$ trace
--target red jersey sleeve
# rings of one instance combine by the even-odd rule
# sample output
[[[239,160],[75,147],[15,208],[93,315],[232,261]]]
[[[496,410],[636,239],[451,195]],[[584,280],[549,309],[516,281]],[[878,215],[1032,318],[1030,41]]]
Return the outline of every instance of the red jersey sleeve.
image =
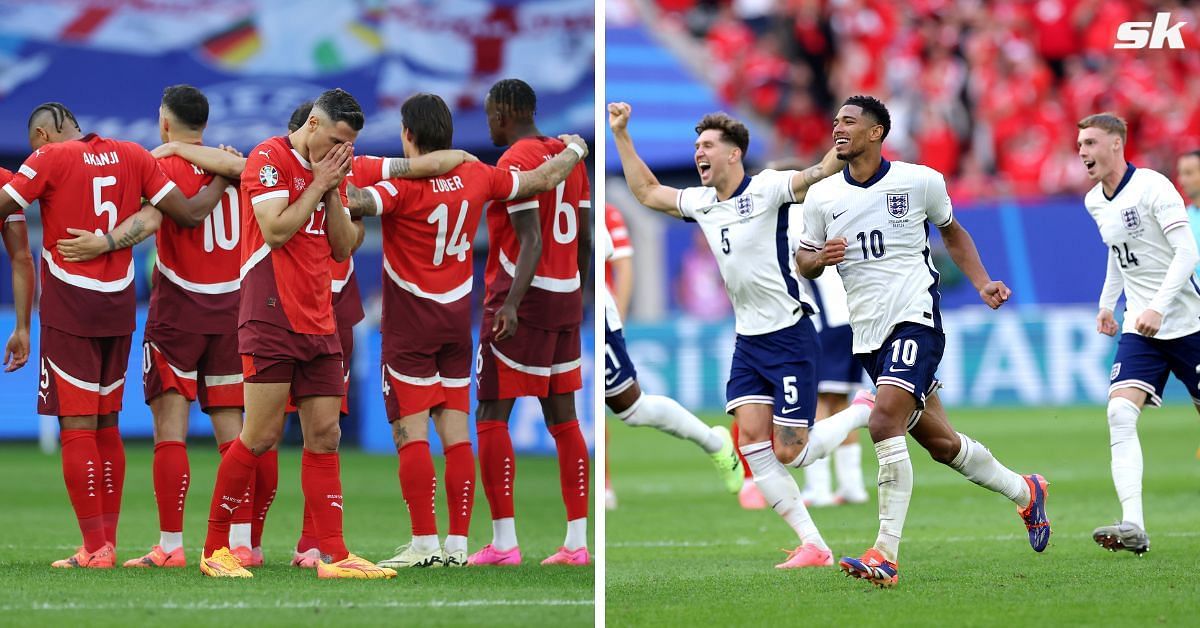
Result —
[[[356,187],[363,188],[374,185],[387,178],[386,166],[388,161],[384,158],[366,155],[357,155],[353,158],[351,174],[346,178]]]
[[[0,188],[10,183],[14,175],[11,171],[0,167]],[[4,223],[24,221],[25,217],[22,209],[19,209],[5,218]]]
[[[497,163],[497,168],[509,171],[513,177],[513,187],[517,187],[516,172],[528,172],[534,170],[539,166],[541,161],[538,155],[533,152],[522,147],[522,149],[507,151]],[[525,210],[538,208],[538,200],[537,196],[514,201],[510,199],[504,204],[507,214]],[[514,189],[514,197],[528,196],[518,189]]]
[[[271,199],[289,199],[289,183],[283,175],[285,169],[281,163],[282,155],[277,155],[279,148],[269,141],[256,146],[248,157],[241,178],[241,186],[252,206]]]
[[[415,206],[415,200],[420,196],[420,186],[425,184],[424,180],[392,179],[387,179],[369,187],[365,188],[374,197],[376,204],[380,209],[380,215],[401,211],[406,207]]]
[[[518,176],[517,171],[510,170],[485,164],[480,164],[487,181],[489,198],[506,202],[511,201],[520,193]]]
[[[42,197],[50,186],[53,175],[61,159],[62,151],[53,145],[47,145],[37,150],[27,158],[9,182],[5,183],[2,189],[12,197],[23,209],[28,207],[32,202]]]
[[[132,143],[127,143],[128,151],[135,156],[141,183],[141,193],[144,198],[148,199],[150,204],[156,204],[172,190],[176,187],[175,183],[164,173],[158,162],[150,153],[140,146]]]

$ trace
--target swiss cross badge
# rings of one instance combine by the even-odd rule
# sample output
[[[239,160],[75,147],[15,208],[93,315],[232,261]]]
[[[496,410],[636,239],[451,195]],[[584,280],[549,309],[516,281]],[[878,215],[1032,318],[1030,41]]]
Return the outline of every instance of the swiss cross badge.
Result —
[[[902,218],[909,212],[909,201],[907,192],[898,194],[886,194],[886,200],[888,213],[895,218]]]

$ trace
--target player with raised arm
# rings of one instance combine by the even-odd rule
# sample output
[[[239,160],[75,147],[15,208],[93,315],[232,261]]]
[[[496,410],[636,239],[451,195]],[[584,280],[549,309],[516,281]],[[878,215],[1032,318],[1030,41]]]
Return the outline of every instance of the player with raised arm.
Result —
[[[811,185],[837,172],[838,163],[831,150],[819,164],[800,172],[766,170],[748,177],[743,161],[750,139],[746,126],[723,113],[708,114],[697,125],[694,159],[702,185],[681,190],[662,185],[636,152],[627,127],[632,108],[627,103],[609,103],[609,122],[628,185],[639,202],[653,210],[699,224],[716,258],[735,312],[737,336],[727,389],[727,411],[733,415],[741,436],[740,448],[762,494],[799,537],[800,544],[778,568],[832,566],[832,554],[803,503],[798,485],[784,466],[803,467],[831,452],[852,430],[865,425],[872,400],[865,394],[849,409],[815,426],[816,368],[821,350],[810,317],[817,310],[799,283],[789,241],[790,204],[802,202]]]
[[[468,532],[474,497],[475,465],[468,432],[469,388],[473,354],[470,324],[470,295],[473,279],[470,242],[489,203],[510,201],[548,191],[565,179],[586,153],[582,138],[571,136],[568,148],[530,172],[513,172],[477,162],[465,163],[440,176],[416,180],[390,179],[366,188],[352,190],[351,206],[365,215],[381,215],[384,246],[384,285],[382,375],[385,404],[398,453],[401,490],[410,515],[412,538],[379,566],[398,568],[466,565]],[[434,94],[415,94],[401,106],[404,154],[414,156],[449,150],[453,139],[453,118],[445,102]],[[444,544],[439,542],[435,510],[437,480],[428,441],[428,424],[431,417],[442,443],[445,460],[444,482],[449,516],[449,531]]]
[[[580,326],[583,318],[583,290],[592,259],[590,186],[585,163],[577,164],[566,180],[534,198],[490,205],[487,216],[490,243],[485,280],[487,285],[476,368],[478,401],[477,429],[481,475],[493,522],[493,541],[468,559],[471,565],[515,565],[521,562],[515,527],[513,500],[516,462],[507,425],[516,397],[537,396],[558,454],[560,487],[566,511],[567,531],[563,546],[541,564],[587,565],[592,560],[586,546],[590,464],[586,443],[578,424],[573,395],[582,387]],[[536,96],[531,86],[518,79],[503,79],[492,86],[485,100],[490,135],[495,146],[509,146],[496,166],[516,172],[531,171],[564,150],[563,141],[542,135],[535,122]]]
[[[43,229],[40,371],[37,413],[59,417],[64,479],[83,535],[83,546],[72,556],[54,563],[54,567],[115,567],[116,532],[124,483],[125,459],[118,421],[136,307],[132,253],[109,237],[110,252],[88,261],[70,261],[57,247],[58,241],[89,231],[110,232],[121,221],[134,215],[157,215],[160,209],[176,221],[195,225],[212,211],[225,187],[223,179],[189,198],[166,176],[150,154],[136,144],[82,133],[72,113],[60,103],[46,103],[34,109],[27,126],[33,152],[0,194],[0,219],[40,199]],[[146,228],[136,219],[126,237],[138,237]],[[143,197],[159,208],[141,206]]]
[[[14,300],[15,322],[14,329],[5,346],[3,363],[5,372],[12,372],[27,364],[30,351],[31,312],[35,286],[34,279],[34,267],[28,239],[27,229],[23,210],[18,210],[0,221],[0,230],[10,262]],[[0,167],[0,188],[9,183],[15,175],[6,169]]]
[[[364,122],[357,100],[341,89],[325,91],[317,100],[307,123],[291,135],[268,139],[252,149],[242,173],[242,202],[254,210],[243,219],[242,288],[239,316],[239,346],[245,379],[246,418],[239,436],[221,460],[210,510],[208,531],[200,570],[211,577],[252,577],[228,547],[230,518],[242,502],[260,457],[278,442],[283,426],[282,415],[290,394],[297,402],[304,434],[301,485],[315,522],[321,553],[330,558],[316,565],[319,578],[384,578],[396,575],[348,552],[342,534],[342,495],[337,448],[340,440],[339,409],[344,391],[342,356],[333,313],[329,257],[339,262],[349,257],[357,235],[344,201],[345,176],[352,167],[352,144]]]
[[[628,355],[624,341],[621,312],[611,290],[605,289],[605,403],[623,423],[632,426],[648,426],[681,439],[693,442],[710,456],[717,469],[726,490],[734,494],[741,488],[743,476],[741,461],[737,455],[728,429],[722,426],[709,426],[673,399],[665,396],[643,394],[637,379],[636,369]],[[601,235],[606,259],[611,259],[615,253],[611,229],[606,220],[606,228]]]
[[[1122,118],[1108,112],[1087,116],[1078,122],[1078,153],[1094,186],[1085,196],[1086,209],[1097,224],[1102,239],[1109,252],[1106,277],[1099,303],[1096,331],[1113,337],[1119,331],[1113,313],[1123,291],[1126,303],[1123,327],[1111,372],[1107,412],[1111,450],[1111,472],[1122,511],[1121,521],[1094,530],[1094,542],[1111,551],[1128,550],[1140,556],[1151,548],[1142,509],[1143,458],[1136,425],[1144,405],[1161,406],[1166,381],[1171,372],[1191,391],[1192,401],[1200,411],[1200,371],[1200,291],[1193,273],[1199,258],[1183,200],[1167,177],[1148,169],[1136,167],[1125,160],[1126,124]]]
[[[1007,497],[1016,504],[1034,551],[1043,552],[1050,537],[1050,524],[1045,512],[1046,482],[1040,475],[1019,476],[999,463],[983,445],[954,430],[935,391],[941,385],[934,375],[945,345],[937,273],[930,258],[928,223],[937,227],[953,260],[971,281],[986,304],[996,310],[1012,295],[1003,282],[991,280],[967,231],[954,220],[943,177],[928,167],[882,159],[882,144],[892,124],[884,103],[866,95],[847,98],[834,119],[833,134],[836,157],[847,164],[840,174],[811,186],[803,208],[803,233],[798,239],[797,264],[803,276],[815,280],[827,267],[836,265],[846,287],[855,352],[878,391],[868,425],[879,462],[878,501],[880,528],[876,543],[860,558],[843,557],[839,564],[848,574],[885,588],[896,585],[898,546],[913,487],[913,473],[905,436],[906,429],[937,461],[947,465],[975,483]]]

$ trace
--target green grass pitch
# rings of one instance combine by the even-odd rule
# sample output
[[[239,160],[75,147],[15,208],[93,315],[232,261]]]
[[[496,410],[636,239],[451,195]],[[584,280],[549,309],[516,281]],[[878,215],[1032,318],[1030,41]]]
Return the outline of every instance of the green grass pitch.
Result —
[[[593,568],[542,567],[537,563],[561,545],[565,528],[556,461],[551,457],[521,457],[518,467],[516,505],[524,563],[521,567],[407,570],[391,581],[318,581],[315,572],[288,566],[301,521],[298,449],[280,451],[280,490],[266,522],[264,546],[267,564],[249,581],[218,581],[203,577],[196,566],[203,539],[217,461],[215,445],[194,439],[189,448],[194,481],[188,497],[185,527],[188,568],[160,570],[53,570],[48,563],[73,553],[80,536],[62,482],[59,457],[43,455],[30,445],[0,445],[0,502],[3,506],[0,560],[0,625],[194,626],[262,626],[320,622],[345,625],[527,625],[535,622],[565,626],[591,625],[595,614]],[[390,557],[395,546],[409,539],[409,520],[400,495],[395,457],[344,452],[341,460],[346,512],[344,533],[351,550],[374,560]],[[158,541],[156,512],[152,495],[150,446],[142,443],[127,446],[127,479],[118,538],[118,562],[142,554]],[[472,551],[491,540],[491,528],[486,501],[481,488],[477,493],[470,542]],[[439,495],[439,529],[445,534],[444,496]]]
[[[609,467],[620,505],[607,518],[606,614],[608,626],[710,625],[1043,626],[1195,625],[1200,596],[1196,572],[1200,562],[1200,420],[1189,406],[1144,411],[1139,426],[1145,461],[1144,508],[1153,550],[1143,556],[1103,551],[1090,538],[1091,530],[1121,516],[1110,475],[1107,425],[1103,408],[1041,409],[995,409],[951,412],[956,428],[987,445],[1000,460],[1020,473],[1042,472],[1050,482],[1048,508],[1054,534],[1044,554],[1033,553],[1012,503],[934,462],[910,439],[915,471],[914,491],[900,552],[900,585],[894,590],[876,590],[864,581],[845,578],[837,568],[778,571],[772,566],[786,557],[779,549],[796,546],[795,535],[773,511],[741,511],[735,497],[723,492],[706,457],[693,445],[647,429],[629,428],[610,418]],[[873,543],[878,526],[874,492],[876,465],[869,441],[864,448],[865,473],[872,499],[868,504],[810,510],[836,557],[859,554]]]

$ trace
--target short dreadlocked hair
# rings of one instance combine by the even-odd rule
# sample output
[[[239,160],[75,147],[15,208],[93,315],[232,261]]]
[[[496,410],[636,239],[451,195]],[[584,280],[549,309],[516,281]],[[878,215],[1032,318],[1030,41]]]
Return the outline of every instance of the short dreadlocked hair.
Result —
[[[47,102],[37,106],[30,115],[27,125],[28,132],[32,133],[34,128],[34,124],[40,113],[44,111],[49,112],[53,119],[54,127],[56,132],[62,132],[64,124],[68,121],[74,125],[77,131],[81,128],[72,112],[64,105],[58,102]]]
[[[494,84],[488,92],[488,99],[499,108],[505,110],[509,115],[532,118],[536,112],[536,94],[530,85],[519,79],[503,79]]]
[[[881,140],[886,139],[891,127],[891,120],[890,115],[885,105],[879,100],[871,96],[865,95],[856,95],[848,98],[843,102],[843,106],[857,106],[861,108],[864,114],[883,127],[883,133]]]
[[[293,111],[288,123],[288,132],[294,132],[306,123],[310,116],[314,102],[310,100],[302,103]]]

